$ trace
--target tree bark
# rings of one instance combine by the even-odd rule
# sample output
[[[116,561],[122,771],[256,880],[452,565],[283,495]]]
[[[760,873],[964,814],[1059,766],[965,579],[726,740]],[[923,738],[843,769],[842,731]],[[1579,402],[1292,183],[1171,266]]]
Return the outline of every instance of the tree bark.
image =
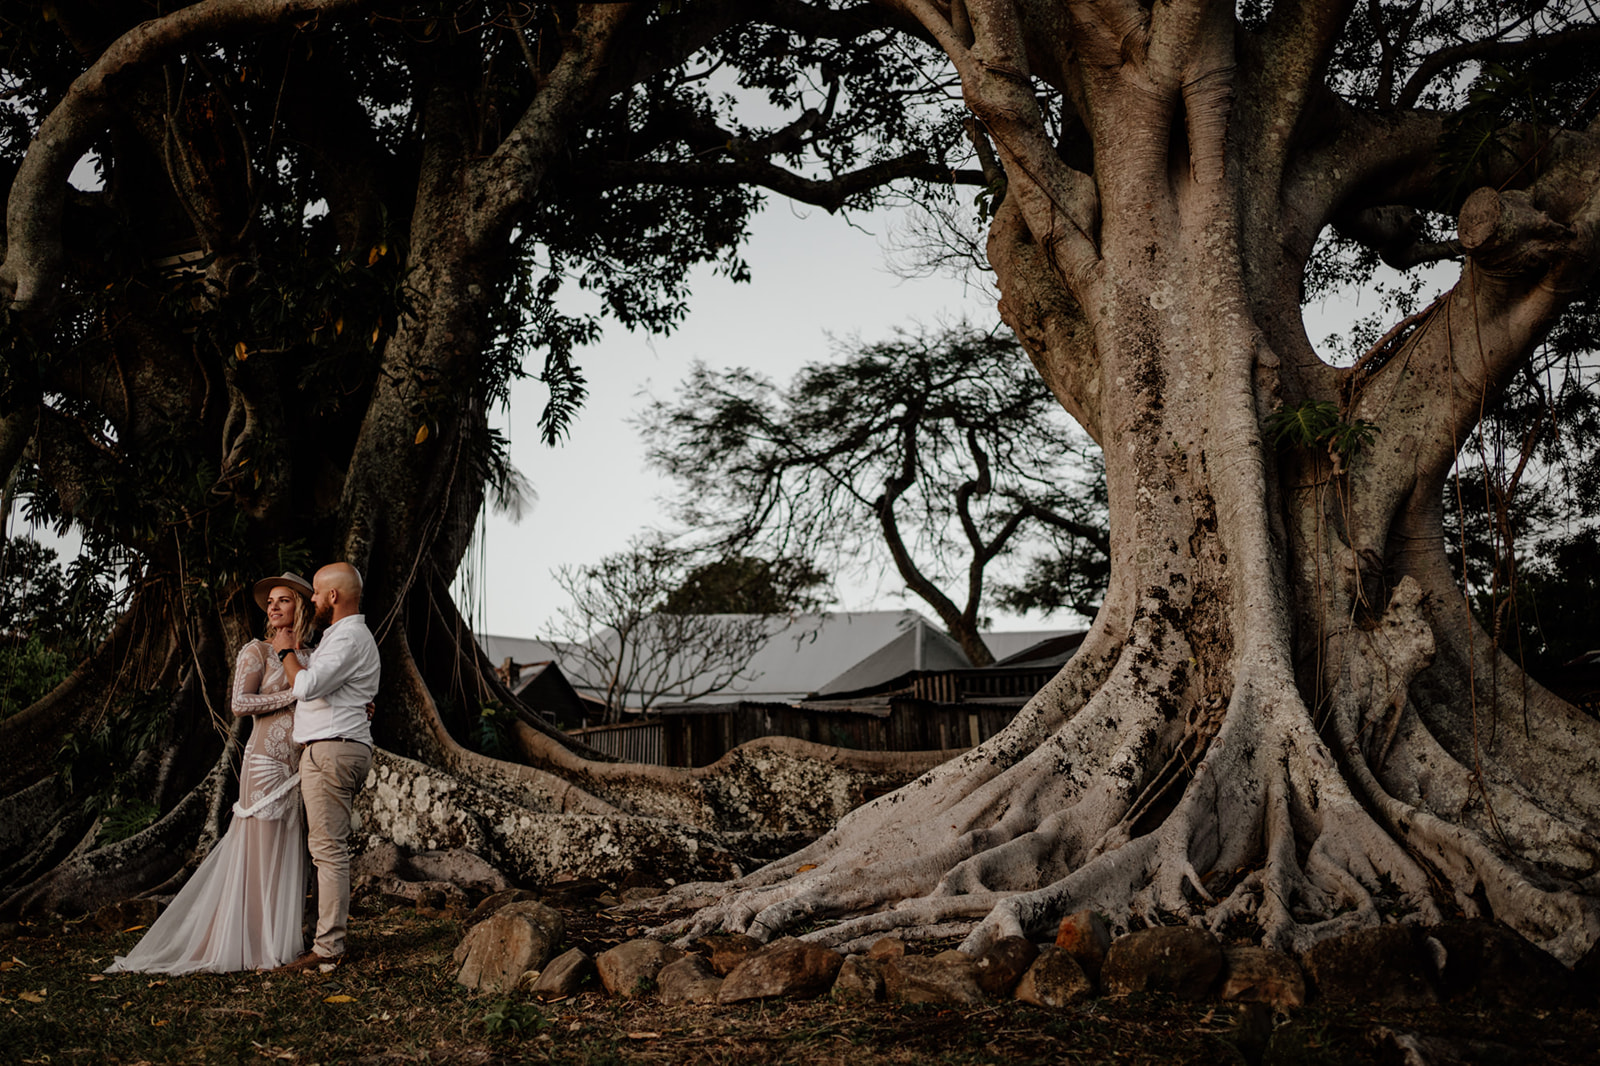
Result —
[[[1595,270],[1596,146],[1584,135],[1506,187],[1473,192],[1461,210],[1462,280],[1385,356],[1344,371],[1321,362],[1304,336],[1298,289],[1315,238],[1353,194],[1394,195],[1427,182],[1423,159],[1385,192],[1371,178],[1430,150],[1395,134],[1412,120],[1340,113],[1318,84],[1345,9],[1333,4],[1277,4],[1265,33],[1240,34],[1226,5],[972,1],[951,10],[913,0],[896,4],[944,46],[1007,174],[1007,196],[992,224],[988,251],[1001,285],[1000,309],[1063,404],[1104,447],[1111,508],[1111,587],[1080,653],[1000,736],[852,815],[818,842],[729,886],[690,886],[676,895],[704,908],[670,929],[689,936],[718,925],[766,937],[827,918],[807,939],[856,947],[891,929],[913,936],[965,935],[968,952],[1007,934],[1047,937],[1064,914],[1090,907],[1121,928],[1180,919],[1291,951],[1347,929],[1389,920],[1432,922],[1447,914],[1495,916],[1570,965],[1600,938],[1597,880],[1600,727],[1520,675],[1472,620],[1445,560],[1439,500],[1456,453],[1487,403]],[[1314,400],[1336,404],[1342,424],[1375,423],[1375,444],[1278,448],[1263,426],[1273,410]],[[1059,153],[1036,101],[1036,82],[1060,92],[1091,140],[1092,175]],[[1316,142],[1340,137],[1369,151],[1332,160]],[[1339,133],[1311,133],[1310,114],[1335,121]]]

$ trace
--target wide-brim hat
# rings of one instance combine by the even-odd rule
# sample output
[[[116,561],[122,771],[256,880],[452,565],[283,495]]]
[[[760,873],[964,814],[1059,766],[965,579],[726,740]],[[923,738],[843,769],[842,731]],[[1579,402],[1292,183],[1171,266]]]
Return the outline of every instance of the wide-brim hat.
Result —
[[[254,600],[264,613],[267,609],[267,597],[272,589],[278,587],[288,587],[300,593],[309,599],[313,594],[313,586],[299,575],[288,572],[281,575],[262,579],[255,583],[253,590]]]

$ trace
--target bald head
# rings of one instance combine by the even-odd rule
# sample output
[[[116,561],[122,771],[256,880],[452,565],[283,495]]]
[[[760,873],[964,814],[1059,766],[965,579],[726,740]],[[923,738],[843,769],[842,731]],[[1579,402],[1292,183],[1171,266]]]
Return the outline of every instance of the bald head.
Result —
[[[316,619],[319,624],[326,625],[359,613],[363,582],[359,573],[353,566],[345,562],[337,562],[323,567],[316,572],[313,581],[313,602],[316,608]]]

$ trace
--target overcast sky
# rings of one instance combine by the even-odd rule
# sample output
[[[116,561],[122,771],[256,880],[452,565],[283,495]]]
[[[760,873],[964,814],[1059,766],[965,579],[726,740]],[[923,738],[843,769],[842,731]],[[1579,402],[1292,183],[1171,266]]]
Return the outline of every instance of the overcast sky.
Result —
[[[947,277],[901,279],[887,265],[891,229],[901,216],[888,212],[844,218],[774,199],[758,217],[745,253],[754,281],[740,285],[702,269],[693,280],[689,317],[670,337],[651,337],[610,327],[601,343],[578,354],[590,386],[589,397],[567,442],[552,449],[539,442],[537,422],[546,392],[533,380],[515,384],[511,409],[497,417],[512,442],[513,461],[538,493],[538,500],[519,523],[492,513],[486,522],[480,565],[466,567],[457,590],[476,627],[491,634],[541,636],[565,597],[550,575],[556,565],[593,563],[647,529],[671,527],[663,501],[675,485],[647,467],[637,431],[629,422],[653,396],[668,398],[698,359],[713,367],[747,366],[784,383],[805,363],[831,356],[830,338],[876,340],[889,336],[895,328],[967,319],[986,326],[999,322],[992,298]],[[839,584],[837,609],[921,607],[921,601],[901,596],[897,578],[853,579]],[[996,616],[1002,628],[1037,628],[1040,622]]]

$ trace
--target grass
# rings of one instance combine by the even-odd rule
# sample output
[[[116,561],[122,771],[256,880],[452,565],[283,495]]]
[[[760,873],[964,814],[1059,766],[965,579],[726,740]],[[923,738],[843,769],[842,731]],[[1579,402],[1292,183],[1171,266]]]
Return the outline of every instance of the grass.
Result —
[[[840,1064],[1117,1063],[1121,1064],[1256,1063],[1263,1052],[1235,1029],[1235,1007],[1150,996],[1095,1000],[1069,1011],[1050,1011],[1012,1002],[966,1011],[905,1006],[840,1004],[825,1000],[717,1007],[664,1007],[654,1000],[611,1000],[596,992],[545,1005],[518,996],[472,995],[455,983],[451,954],[463,933],[457,921],[404,910],[358,912],[352,924],[352,961],[330,975],[101,975],[112,955],[130,950],[141,931],[102,933],[87,923],[48,922],[0,930],[0,1063],[52,1064],[276,1063],[445,1064],[548,1063],[603,1064]],[[1313,1065],[1390,1061],[1370,1036],[1380,1026],[1514,1046],[1514,1056],[1483,1061],[1600,1062],[1600,1015],[1593,1009],[1538,1012],[1521,1017],[1451,1008],[1423,1012],[1342,1010],[1313,1006],[1278,1024],[1265,1051],[1265,1062]],[[594,953],[632,934],[591,907],[567,908],[570,942]]]

